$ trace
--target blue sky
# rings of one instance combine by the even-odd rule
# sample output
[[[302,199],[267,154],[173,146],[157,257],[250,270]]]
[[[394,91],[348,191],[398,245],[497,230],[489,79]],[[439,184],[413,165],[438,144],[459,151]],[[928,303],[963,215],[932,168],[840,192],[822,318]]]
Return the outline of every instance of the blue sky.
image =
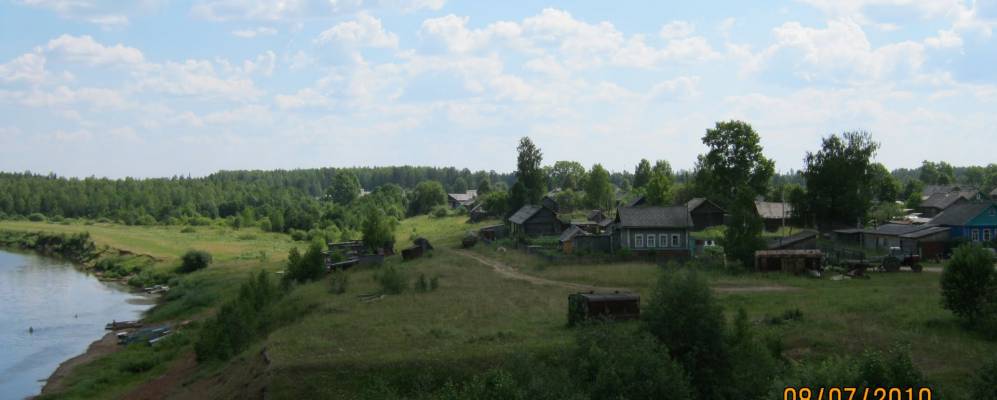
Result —
[[[804,152],[816,149],[822,136],[850,130],[868,130],[882,146],[877,159],[892,168],[918,166],[921,160],[945,160],[957,165],[992,163],[997,132],[997,0],[829,0],[677,2],[386,0],[187,1],[141,0],[127,3],[97,0],[0,0],[0,170],[82,176],[139,177],[206,174],[223,169],[261,169],[369,165],[434,165],[512,171],[517,139],[527,134],[542,147],[547,161],[576,160],[588,166],[598,162],[613,170],[632,169],[640,158],[669,160],[676,168],[690,168],[704,148],[699,139],[718,120],[741,119],[752,123],[779,170],[800,169]]]

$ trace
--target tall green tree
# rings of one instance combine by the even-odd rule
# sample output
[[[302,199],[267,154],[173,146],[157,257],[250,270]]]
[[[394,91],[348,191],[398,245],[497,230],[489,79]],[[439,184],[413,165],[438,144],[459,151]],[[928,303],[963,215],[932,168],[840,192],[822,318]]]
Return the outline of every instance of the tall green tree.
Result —
[[[774,162],[764,156],[759,136],[749,124],[741,121],[728,121],[726,122],[717,122],[713,129],[708,129],[701,141],[710,149],[706,154],[699,156],[696,171],[696,182],[702,194],[723,206],[731,204],[736,195],[735,190],[748,190],[754,196],[766,193],[768,184],[774,173]]]
[[[480,180],[477,185],[476,189],[479,196],[487,195],[492,192],[492,188],[490,180],[486,177]]]
[[[542,153],[529,137],[522,137],[518,146],[517,167],[516,176],[517,180],[510,193],[510,210],[514,212],[526,204],[539,204],[546,192],[546,175],[541,167],[542,159]]]
[[[637,189],[641,189],[645,187],[650,181],[652,177],[651,172],[652,174],[650,162],[646,159],[641,159],[635,169],[634,177],[633,182],[633,188]]]
[[[463,178],[457,178],[454,183],[451,187],[452,193],[464,193],[468,190],[468,186],[467,181]]]
[[[374,251],[388,247],[393,247],[395,241],[394,237],[396,222],[387,216],[381,210],[371,207],[366,210],[362,230],[362,239],[365,247]]]
[[[742,185],[736,192],[736,196],[728,209],[729,215],[729,222],[723,238],[721,241],[727,257],[739,261],[744,267],[752,268],[754,264],[754,253],[765,248],[765,242],[761,235],[765,224],[756,211],[753,190]]]
[[[575,161],[556,161],[549,171],[549,179],[554,188],[569,189],[575,190],[580,189],[585,177],[586,172],[584,166]]]
[[[673,199],[672,186],[672,182],[670,176],[662,174],[657,171],[654,171],[650,180],[646,187],[645,192],[646,200],[649,204],[659,206],[667,206],[671,204]]]
[[[425,181],[418,184],[413,191],[411,201],[409,205],[410,215],[419,215],[427,213],[435,206],[447,204],[447,195],[442,185],[436,181]]]
[[[349,204],[359,197],[361,190],[361,186],[357,177],[354,173],[347,171],[342,171],[335,174],[331,185],[327,190],[328,197],[333,201],[339,204],[345,205]]]
[[[669,177],[670,179],[673,177],[674,173],[670,164],[667,160],[657,160],[654,165],[652,169],[653,173],[663,175]]]
[[[585,196],[586,204],[591,207],[605,209],[607,210],[611,208],[615,197],[612,185],[609,179],[609,172],[600,164],[595,164],[589,173],[585,189]]]
[[[864,221],[874,196],[872,167],[871,160],[880,146],[865,132],[846,132],[840,136],[832,135],[823,139],[821,149],[815,153],[808,151],[804,160],[806,165],[803,175],[806,182],[808,207],[820,229],[827,229],[835,225],[853,225]]]
[[[894,202],[900,197],[901,187],[900,183],[884,165],[880,163],[871,163],[869,170],[871,183],[874,191],[874,198],[880,202]]]
[[[922,163],[920,170],[919,179],[926,184],[933,185],[945,185],[955,183],[955,178],[954,169],[949,163],[942,161],[937,163],[925,160]]]

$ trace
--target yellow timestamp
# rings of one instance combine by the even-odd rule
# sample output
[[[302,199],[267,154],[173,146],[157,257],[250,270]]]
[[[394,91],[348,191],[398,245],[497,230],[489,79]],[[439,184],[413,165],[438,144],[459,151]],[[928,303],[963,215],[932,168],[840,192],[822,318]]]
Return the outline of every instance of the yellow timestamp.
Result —
[[[888,388],[879,387],[875,388],[835,387],[818,387],[814,388],[806,387],[786,387],[783,392],[783,400],[932,400],[932,390],[926,387],[922,388],[900,388],[896,387]]]

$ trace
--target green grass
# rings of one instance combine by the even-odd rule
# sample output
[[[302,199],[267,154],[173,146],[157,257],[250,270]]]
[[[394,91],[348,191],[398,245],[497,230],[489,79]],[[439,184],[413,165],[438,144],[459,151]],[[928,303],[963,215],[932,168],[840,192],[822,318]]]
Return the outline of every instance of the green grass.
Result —
[[[392,256],[387,263],[404,271],[410,285],[421,274],[439,277],[439,289],[421,294],[411,290],[368,303],[357,296],[381,291],[374,279],[378,266],[350,269],[346,294],[331,294],[329,279],[297,287],[285,300],[312,310],[293,323],[278,328],[229,364],[201,366],[181,391],[207,390],[214,397],[240,397],[248,387],[265,387],[272,398],[356,398],[386,385],[414,391],[441,385],[446,378],[467,376],[524,355],[562,351],[571,340],[571,330],[565,328],[567,289],[501,278],[488,267],[453,253],[465,232],[496,223],[466,224],[466,217],[417,217],[401,221],[396,231],[396,249],[407,247],[413,237],[426,236],[438,250],[409,263]],[[833,356],[886,348],[898,341],[910,345],[914,362],[947,398],[964,398],[971,374],[997,351],[997,344],[966,330],[940,304],[939,273],[872,274],[871,280],[818,280],[773,273],[732,276],[707,271],[713,287],[784,286],[795,290],[745,293],[717,292],[729,317],[742,307],[763,334],[780,338],[793,362],[810,362]],[[214,249],[215,265],[184,277],[184,294],[152,311],[153,320],[176,320],[208,316],[216,305],[230,297],[252,270],[280,270],[287,250],[296,244],[285,235],[202,226],[194,233],[181,233],[179,227],[126,227],[114,225],[67,225],[0,221],[0,229],[41,230],[59,232],[89,231],[97,243],[155,256],[171,266],[187,248]],[[552,264],[512,249],[501,253],[492,246],[477,246],[473,251],[500,260],[528,274],[556,280],[635,289],[646,302],[661,267],[641,262],[603,264],[585,262]],[[166,367],[122,377],[100,366],[119,365],[136,356],[123,352],[87,366],[72,376],[81,397],[114,397]],[[766,319],[797,308],[803,314],[802,320],[773,325]],[[263,378],[259,376],[260,353],[265,348],[272,362]],[[252,257],[262,248],[269,257]],[[107,378],[104,390],[96,383]],[[239,239],[248,232],[255,237]]]

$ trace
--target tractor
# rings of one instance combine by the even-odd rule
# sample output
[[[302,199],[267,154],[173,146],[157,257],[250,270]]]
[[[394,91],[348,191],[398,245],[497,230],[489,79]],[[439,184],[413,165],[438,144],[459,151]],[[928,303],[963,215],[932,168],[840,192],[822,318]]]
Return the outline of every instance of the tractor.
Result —
[[[898,272],[902,266],[909,267],[914,272],[921,272],[923,268],[920,263],[921,259],[920,255],[914,254],[904,253],[900,247],[891,247],[888,255],[883,258],[878,268],[880,271],[891,272]]]

